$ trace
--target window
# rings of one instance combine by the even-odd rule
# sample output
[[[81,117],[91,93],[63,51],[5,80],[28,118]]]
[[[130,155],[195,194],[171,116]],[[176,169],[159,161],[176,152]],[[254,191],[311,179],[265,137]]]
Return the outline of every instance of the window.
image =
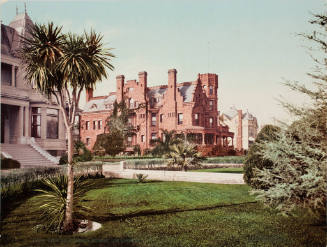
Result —
[[[214,104],[213,100],[210,100],[209,103],[209,110],[213,110],[213,106]]]
[[[151,116],[152,116],[151,119],[151,124],[152,126],[156,126],[157,122],[157,120],[156,113],[152,113]]]
[[[209,86],[209,95],[212,95],[213,93],[213,86],[211,86],[213,85]]]
[[[145,139],[143,134],[142,136],[141,134],[141,142],[144,142],[144,138]]]
[[[41,108],[37,107],[32,107],[32,117],[31,132],[31,136],[36,138],[40,138],[41,136]]]
[[[96,121],[93,121],[93,130],[97,129],[96,128]]]
[[[179,126],[181,124],[183,124],[183,114],[182,113],[178,113],[178,122]]]
[[[163,119],[163,114],[160,114],[160,123],[162,123]]]
[[[90,129],[90,122],[88,121],[87,120],[85,125],[87,126],[85,127],[87,131],[88,130]]]
[[[90,144],[91,138],[86,138],[86,145],[89,146]]]
[[[12,65],[4,63],[1,63],[1,82],[2,84],[11,86],[12,84]]]
[[[129,107],[130,109],[134,108],[134,100],[132,97],[129,101]]]
[[[127,145],[130,146],[132,145],[132,136],[128,136],[127,139]]]
[[[151,135],[151,139],[154,140],[157,138],[157,133],[152,133]]]
[[[199,123],[199,114],[197,113],[194,114],[195,125],[197,125],[198,127]]]
[[[213,127],[213,117],[210,117],[209,120],[209,126],[212,127]]]
[[[98,129],[102,129],[102,120],[99,120],[98,123]]]
[[[46,109],[47,117],[47,138],[52,139],[58,139],[58,127],[59,117],[59,113],[58,109]]]

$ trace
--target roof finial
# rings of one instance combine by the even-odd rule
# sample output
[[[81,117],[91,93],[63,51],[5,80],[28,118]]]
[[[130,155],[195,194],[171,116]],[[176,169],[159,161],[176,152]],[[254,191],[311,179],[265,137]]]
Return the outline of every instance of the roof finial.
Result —
[[[26,2],[24,2],[25,15],[27,13],[26,6]]]
[[[16,4],[16,15],[18,15],[18,6]]]

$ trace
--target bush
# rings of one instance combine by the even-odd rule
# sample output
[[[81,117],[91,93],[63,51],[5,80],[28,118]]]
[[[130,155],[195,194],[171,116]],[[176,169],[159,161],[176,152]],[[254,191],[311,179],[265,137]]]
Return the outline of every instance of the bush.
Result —
[[[264,168],[271,168],[273,164],[270,160],[265,159],[262,154],[260,144],[267,141],[268,142],[276,140],[278,137],[278,133],[280,132],[280,128],[276,126],[272,125],[265,125],[259,133],[255,141],[251,146],[245,159],[244,168],[244,181],[250,186],[257,189],[262,187],[264,185],[258,182],[254,182],[253,179],[255,175],[255,167],[261,170]]]
[[[243,164],[245,159],[245,156],[220,156],[218,157],[209,157],[203,162],[206,163],[212,163],[223,164],[227,163],[228,164],[232,163],[237,164]]]
[[[74,151],[73,160],[76,162],[80,162],[91,161],[93,157],[91,151],[87,149],[84,143],[80,141],[76,141],[74,145]],[[63,155],[62,155],[59,161],[59,165],[63,165],[68,163],[68,154],[66,153]]]
[[[19,162],[16,160],[8,158],[4,158],[2,159],[1,160],[1,169],[13,169],[20,168],[20,162]]]
[[[59,165],[64,165],[68,163],[68,154],[66,153],[62,155],[59,161]]]

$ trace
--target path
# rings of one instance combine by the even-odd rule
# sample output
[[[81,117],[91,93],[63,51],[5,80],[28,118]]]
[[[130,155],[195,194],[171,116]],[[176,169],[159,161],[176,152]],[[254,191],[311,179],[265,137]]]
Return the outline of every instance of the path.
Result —
[[[153,180],[170,181],[177,181],[196,182],[205,183],[228,184],[244,184],[243,175],[244,174],[222,173],[198,172],[169,171],[153,170],[141,170],[125,169],[121,169],[121,165],[103,165],[103,172],[106,177],[124,178],[131,179],[135,179],[137,174],[141,174],[148,175],[147,179]]]

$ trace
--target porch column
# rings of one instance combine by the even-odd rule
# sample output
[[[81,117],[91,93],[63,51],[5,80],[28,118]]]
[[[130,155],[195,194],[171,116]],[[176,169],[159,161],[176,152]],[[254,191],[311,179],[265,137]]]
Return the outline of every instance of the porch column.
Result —
[[[17,140],[20,144],[23,140],[21,139],[23,139],[24,127],[24,108],[23,106],[19,106],[18,121],[18,123]]]
[[[15,79],[15,65],[10,66],[12,67],[12,75],[11,86],[15,86],[15,82],[16,84]]]
[[[46,139],[47,137],[47,117],[46,119],[47,115],[46,112],[47,108],[41,107],[41,139]]]
[[[205,134],[202,134],[202,145],[205,145]]]
[[[29,107],[27,107],[29,106],[25,107],[25,117],[24,121],[25,119],[24,123],[25,133],[24,133],[25,135],[23,136],[29,137],[30,135],[30,128],[31,130],[30,126],[31,122],[30,120]]]
[[[214,139],[213,137],[214,141],[214,145],[218,144],[217,143],[217,135],[214,134]]]

